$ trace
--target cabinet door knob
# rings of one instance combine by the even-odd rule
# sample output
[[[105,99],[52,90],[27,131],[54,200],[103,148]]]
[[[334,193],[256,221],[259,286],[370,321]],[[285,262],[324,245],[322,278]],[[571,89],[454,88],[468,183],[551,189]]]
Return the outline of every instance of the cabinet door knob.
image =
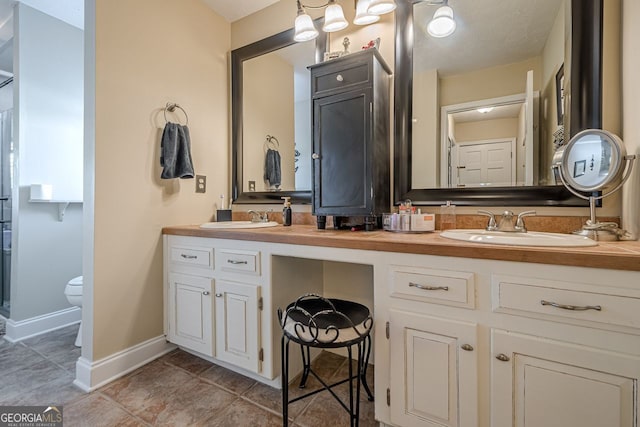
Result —
[[[340,82],[342,82],[344,79],[342,75],[340,74],[339,73],[336,77],[336,80]]]
[[[511,359],[506,355],[501,353],[496,356],[496,358],[497,360],[505,362],[507,362]]]
[[[208,291],[203,291],[202,294],[206,296],[206,295],[210,295],[210,292]]]
[[[219,298],[223,297],[223,294],[221,293],[216,293],[215,296]]]
[[[312,154],[312,159],[318,159],[320,158],[319,154],[315,153]]]
[[[462,350],[469,351],[473,351],[474,349],[474,347],[472,345],[468,344],[463,344],[461,347]]]

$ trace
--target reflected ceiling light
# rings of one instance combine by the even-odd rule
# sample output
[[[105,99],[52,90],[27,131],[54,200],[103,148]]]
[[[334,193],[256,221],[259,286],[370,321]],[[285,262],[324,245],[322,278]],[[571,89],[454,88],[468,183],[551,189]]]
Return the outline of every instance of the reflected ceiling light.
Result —
[[[453,14],[453,9],[447,4],[447,0],[444,0],[441,7],[436,10],[432,19],[427,26],[427,32],[432,36],[438,38],[446,37],[452,34],[456,28],[456,23]]]
[[[318,32],[310,16],[307,14],[306,9],[325,9],[323,31],[328,32],[340,31],[348,26],[342,7],[334,0],[328,0],[325,4],[317,6],[313,6],[302,4],[300,0],[296,0],[298,11],[294,26],[294,41],[299,42],[309,41],[317,37]],[[355,17],[353,22],[357,25],[365,25],[376,22],[380,19],[379,14],[389,12],[396,8],[394,0],[357,0]],[[385,10],[382,12],[370,12],[374,3],[378,3],[381,5],[375,7],[376,10]],[[391,3],[391,8],[387,5]],[[382,7],[383,3],[387,6]]]
[[[365,25],[370,24],[376,22],[380,20],[380,16],[368,12],[371,0],[358,0],[356,8],[356,15],[353,21],[354,24],[359,25]]]
[[[490,112],[495,108],[493,107],[481,107],[483,108],[478,108],[476,111],[480,113],[485,114]]]
[[[371,1],[367,10],[369,14],[380,15],[385,14],[391,12],[396,9],[396,4],[394,0],[371,0]]]

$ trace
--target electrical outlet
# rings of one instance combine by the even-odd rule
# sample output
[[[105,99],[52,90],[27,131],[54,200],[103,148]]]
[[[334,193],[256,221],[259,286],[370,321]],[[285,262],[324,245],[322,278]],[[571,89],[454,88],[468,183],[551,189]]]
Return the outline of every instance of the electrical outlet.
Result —
[[[255,190],[255,181],[250,181],[248,182],[249,186],[249,191],[254,192]]]
[[[206,191],[206,176],[202,175],[196,175],[196,188],[195,192],[198,193],[205,193]]]

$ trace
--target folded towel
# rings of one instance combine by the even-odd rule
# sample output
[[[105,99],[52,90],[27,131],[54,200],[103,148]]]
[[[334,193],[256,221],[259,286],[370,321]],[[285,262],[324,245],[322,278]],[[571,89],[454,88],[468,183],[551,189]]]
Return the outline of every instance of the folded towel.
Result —
[[[167,122],[164,129],[161,141],[161,152],[160,163],[163,168],[161,175],[161,179],[186,178],[194,178],[194,170],[190,150],[190,136],[188,126]]]
[[[272,186],[279,187],[281,183],[281,158],[279,152],[276,150],[268,149],[266,154],[265,161],[264,176],[264,180],[269,182],[269,185]]]

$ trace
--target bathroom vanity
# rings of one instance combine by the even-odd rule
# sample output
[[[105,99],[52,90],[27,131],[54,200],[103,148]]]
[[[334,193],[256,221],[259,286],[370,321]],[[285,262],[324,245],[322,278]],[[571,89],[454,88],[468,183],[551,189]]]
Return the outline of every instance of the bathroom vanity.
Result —
[[[603,243],[588,248],[554,248],[481,245],[444,239],[437,234],[408,235],[377,231],[368,233],[316,229],[312,226],[296,226],[241,230],[204,230],[195,225],[164,228],[165,285],[165,331],[168,340],[195,353],[271,385],[279,386],[280,330],[275,312],[305,292],[323,292],[328,296],[358,298],[374,309],[375,418],[386,424],[401,426],[638,426],[640,350],[640,242]]]

